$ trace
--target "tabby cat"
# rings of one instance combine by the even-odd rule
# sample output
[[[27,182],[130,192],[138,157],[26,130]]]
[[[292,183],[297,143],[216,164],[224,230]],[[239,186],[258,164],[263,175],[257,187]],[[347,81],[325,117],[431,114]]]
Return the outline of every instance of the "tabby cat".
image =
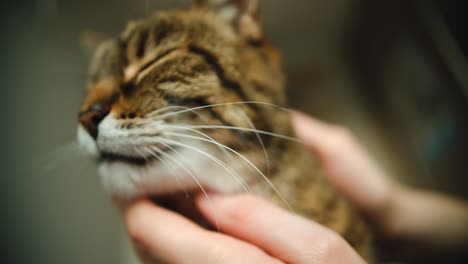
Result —
[[[258,0],[199,0],[192,9],[181,11],[165,11],[141,21],[130,22],[127,28],[118,38],[103,43],[97,50],[91,65],[88,86],[89,95],[82,105],[79,116],[78,140],[85,150],[98,161],[100,174],[105,190],[116,199],[121,201],[143,196],[150,196],[165,202],[169,207],[200,222],[195,210],[184,204],[192,200],[184,195],[200,191],[234,192],[251,191],[273,202],[314,220],[338,232],[366,258],[369,250],[369,237],[363,222],[356,217],[348,205],[332,189],[321,174],[315,159],[295,140],[288,113],[282,106],[286,106],[285,91],[285,79],[279,55],[264,36],[258,16]]]

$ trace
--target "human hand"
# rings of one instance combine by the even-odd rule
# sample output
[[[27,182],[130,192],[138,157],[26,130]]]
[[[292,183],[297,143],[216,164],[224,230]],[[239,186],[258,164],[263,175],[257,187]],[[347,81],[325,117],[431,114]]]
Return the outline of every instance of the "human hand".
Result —
[[[468,246],[468,203],[449,196],[432,192],[413,189],[399,184],[390,180],[385,173],[362,147],[357,142],[348,129],[325,123],[296,112],[292,114],[293,124],[298,135],[312,152],[319,158],[324,173],[335,187],[368,221],[381,243],[385,243],[384,254],[393,260],[408,259],[422,259],[437,256],[445,260],[450,256],[463,254]]]
[[[125,219],[130,235],[138,246],[141,256],[151,256],[146,259],[147,263],[157,260],[163,263],[246,263],[283,263],[343,263],[363,263],[362,259],[335,233],[319,225],[277,208],[258,198],[248,195],[230,197],[218,195],[211,206],[204,198],[197,198],[197,205],[202,213],[213,225],[217,225],[225,234],[204,230],[181,216],[155,205],[148,201],[140,201],[133,204],[125,211]],[[292,117],[298,135],[320,160],[323,169],[331,182],[368,221],[374,230],[383,240],[393,241],[401,247],[389,253],[393,254],[402,247],[410,249],[412,254],[420,254],[416,249],[422,245],[424,250],[431,249],[431,253],[442,250],[465,247],[468,240],[468,207],[466,203],[444,195],[414,190],[392,182],[351,135],[348,130],[321,122],[295,112]],[[411,241],[411,248],[406,242]]]
[[[319,263],[346,263],[355,264],[364,262],[358,254],[337,234],[322,226],[279,208],[259,198],[249,194],[243,194],[231,196],[218,194],[210,194],[208,199],[202,195],[197,196],[196,203],[200,211],[213,226],[217,226],[223,233],[205,230],[182,216],[166,209],[162,208],[147,200],[141,200],[132,204],[124,210],[125,220],[128,231],[142,260],[146,263],[277,263],[306,263],[310,264]]]

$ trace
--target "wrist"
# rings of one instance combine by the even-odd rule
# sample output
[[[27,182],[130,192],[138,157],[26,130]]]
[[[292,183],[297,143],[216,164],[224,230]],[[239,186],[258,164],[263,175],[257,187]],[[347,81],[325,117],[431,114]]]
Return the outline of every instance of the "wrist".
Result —
[[[388,254],[399,259],[407,260],[422,259],[433,257],[449,256],[453,254],[459,255],[463,252],[468,243],[468,209],[467,204],[462,201],[440,194],[429,191],[419,190],[397,184],[395,184],[393,190],[393,197],[388,204],[387,209],[375,223],[376,231],[383,254]]]
[[[385,193],[380,195],[380,199],[375,208],[367,209],[360,213],[364,216],[377,237],[381,237],[391,239],[391,240],[396,239],[403,235],[403,230],[399,216],[406,210],[405,205],[405,201],[410,194],[408,188],[396,182],[388,181]]]

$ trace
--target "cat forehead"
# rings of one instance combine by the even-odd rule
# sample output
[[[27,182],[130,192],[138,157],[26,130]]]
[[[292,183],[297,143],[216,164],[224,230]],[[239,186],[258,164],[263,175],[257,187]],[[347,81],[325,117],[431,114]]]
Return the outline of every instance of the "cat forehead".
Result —
[[[218,13],[205,9],[192,9],[188,10],[176,10],[159,12],[145,20],[142,20],[129,22],[126,28],[121,35],[121,41],[128,42],[133,38],[137,37],[138,33],[144,31],[148,32],[160,40],[169,36],[179,35],[180,40],[189,41],[199,41],[212,42],[213,38],[218,39],[222,39],[226,41],[234,41],[239,38],[231,25],[219,17]]]
[[[169,49],[183,48],[193,44],[200,47],[207,49],[220,56],[234,58],[239,38],[231,25],[219,17],[215,11],[195,8],[188,10],[172,10],[159,12],[145,19],[140,20],[130,21],[117,39],[110,40],[100,45],[94,55],[91,63],[88,89],[92,89],[96,83],[103,79],[110,78],[114,79],[118,82],[122,73],[121,69],[129,64],[131,59],[141,50],[158,52],[158,50],[164,52]]]

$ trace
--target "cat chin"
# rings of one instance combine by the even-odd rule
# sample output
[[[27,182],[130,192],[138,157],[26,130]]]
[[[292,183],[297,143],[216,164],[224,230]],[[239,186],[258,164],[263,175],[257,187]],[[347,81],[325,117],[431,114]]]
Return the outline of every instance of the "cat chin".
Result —
[[[78,142],[82,149],[92,158],[99,161],[99,173],[105,191],[114,198],[122,200],[129,200],[146,196],[161,196],[180,192],[211,191],[231,193],[244,190],[242,181],[249,182],[248,175],[245,162],[234,156],[225,155],[217,147],[209,147],[205,144],[197,144],[193,142],[178,142],[190,146],[190,148],[183,148],[163,154],[157,159],[153,159],[143,164],[135,164],[124,160],[114,159],[103,159],[95,141],[84,128],[80,125],[77,132]],[[100,134],[101,141],[100,148],[112,150],[112,154],[129,155],[134,153],[125,148],[123,132],[115,131],[119,124],[111,117],[107,117],[100,125],[100,129],[105,132]],[[229,166],[231,173],[219,163],[223,163],[224,167]],[[212,159],[220,159],[218,163]],[[230,161],[223,160],[223,157]]]
[[[204,191],[211,191],[229,193],[238,192],[243,190],[240,180],[236,177],[243,177],[243,180],[247,181],[241,170],[236,170],[237,174],[235,178],[223,168],[212,161],[204,158],[190,151],[180,151],[185,158],[172,166],[157,160],[150,161],[144,165],[138,165],[132,164],[122,161],[104,161],[99,164],[99,173],[105,191],[113,197],[122,200],[130,200],[142,197],[151,196],[162,196],[174,193],[202,191],[202,186]],[[241,169],[243,164],[236,166],[232,164],[236,162],[229,162],[230,167]],[[188,169],[192,174],[187,173]]]

